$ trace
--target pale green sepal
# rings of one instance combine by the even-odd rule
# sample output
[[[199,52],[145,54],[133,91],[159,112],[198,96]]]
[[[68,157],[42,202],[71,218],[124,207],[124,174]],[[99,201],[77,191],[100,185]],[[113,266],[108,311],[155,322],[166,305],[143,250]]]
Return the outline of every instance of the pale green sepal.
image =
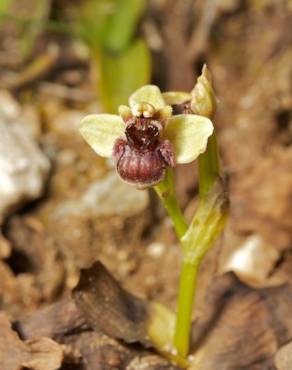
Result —
[[[103,157],[110,157],[112,154],[114,143],[117,138],[124,136],[125,125],[121,117],[116,115],[106,114],[93,114],[87,116],[81,121],[80,128],[80,132],[85,140],[93,149],[97,154]]]
[[[162,93],[162,95],[166,103],[166,104],[173,105],[181,104],[191,99],[191,94],[186,92],[180,91],[170,91]]]
[[[145,85],[135,91],[129,98],[129,104],[131,108],[137,104],[144,103],[148,103],[152,105],[156,110],[158,110],[162,108],[166,105],[161,92],[159,88],[157,86],[153,85]]]
[[[176,159],[176,163],[188,163],[194,160],[202,153],[206,150],[207,142],[213,131],[213,124],[208,118],[198,115],[184,114],[182,115],[172,116],[168,121],[164,131],[164,137],[171,141],[174,147]]]

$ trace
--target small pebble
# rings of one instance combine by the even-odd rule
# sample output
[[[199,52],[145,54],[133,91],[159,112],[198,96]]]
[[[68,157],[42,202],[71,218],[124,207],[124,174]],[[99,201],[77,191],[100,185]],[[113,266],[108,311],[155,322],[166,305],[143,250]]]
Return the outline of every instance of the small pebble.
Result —
[[[158,258],[164,254],[165,250],[165,245],[161,243],[157,242],[152,242],[154,243],[149,244],[147,248],[147,253],[150,257],[157,258]]]

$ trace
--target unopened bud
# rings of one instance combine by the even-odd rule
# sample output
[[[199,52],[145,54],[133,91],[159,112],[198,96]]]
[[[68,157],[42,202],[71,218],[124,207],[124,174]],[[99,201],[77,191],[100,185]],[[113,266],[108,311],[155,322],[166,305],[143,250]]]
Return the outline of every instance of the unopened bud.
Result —
[[[204,65],[202,70],[202,74],[198,78],[194,88],[191,93],[191,109],[194,113],[210,118],[212,118],[215,112],[216,106],[215,96],[212,84],[212,80],[211,75],[206,65]]]

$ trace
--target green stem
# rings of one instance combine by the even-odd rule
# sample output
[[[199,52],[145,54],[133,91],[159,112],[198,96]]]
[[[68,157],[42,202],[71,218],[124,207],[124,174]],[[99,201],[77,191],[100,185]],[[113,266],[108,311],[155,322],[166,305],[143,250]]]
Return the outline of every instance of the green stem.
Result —
[[[217,196],[221,194],[221,189],[215,191],[215,195],[211,193],[217,178],[220,176],[220,169],[218,152],[215,133],[213,133],[208,142],[207,149],[199,158],[199,194],[200,204],[191,224],[181,241],[184,253],[184,259],[180,277],[179,292],[174,340],[174,345],[179,355],[185,357],[188,355],[192,320],[193,305],[195,298],[197,275],[202,258],[222,229],[225,221],[222,208],[225,203],[225,198],[218,200]]]
[[[177,202],[174,185],[173,174],[172,169],[168,169],[165,176],[164,180],[154,187],[155,190],[161,200],[171,219],[174,225],[175,230],[177,235],[179,239],[184,235],[188,228],[187,222],[185,220],[181,210]]]
[[[195,289],[196,285],[197,275],[199,264],[190,263],[184,259],[181,272],[180,279],[177,314],[176,321],[176,327],[174,339],[174,345],[177,351],[180,356],[185,357],[188,355],[189,349],[191,322]]]
[[[199,156],[198,160],[199,164],[199,194],[200,198],[204,197],[208,193],[217,177],[220,175],[220,169],[219,156],[217,142],[215,133],[214,131],[210,138],[209,137],[207,148],[205,152]]]

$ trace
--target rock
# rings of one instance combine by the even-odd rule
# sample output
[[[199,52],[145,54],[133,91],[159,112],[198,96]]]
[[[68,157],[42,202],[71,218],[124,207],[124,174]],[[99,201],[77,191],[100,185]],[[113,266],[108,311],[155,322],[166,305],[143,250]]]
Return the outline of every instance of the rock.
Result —
[[[247,238],[244,243],[234,250],[225,263],[222,272],[232,271],[245,283],[254,285],[263,284],[269,276],[275,265],[280,258],[280,254],[279,250],[267,243],[258,235],[254,234]]]
[[[56,211],[55,216],[60,217],[69,214],[89,213],[95,217],[100,216],[117,215],[124,218],[134,216],[143,211],[148,206],[148,192],[137,190],[129,185],[126,184],[119,179],[115,171],[111,171],[104,179],[91,183],[78,201],[68,201],[62,204]]]
[[[0,93],[0,102],[1,100],[0,109],[0,116],[4,117],[9,120],[17,118],[21,113],[21,108],[19,104],[14,100],[12,96],[9,92],[5,90],[1,90]]]
[[[285,148],[279,148],[273,151],[271,149],[271,154],[258,161],[254,160],[257,164],[250,172],[231,181],[230,188],[231,214],[235,231],[240,234],[260,234],[265,243],[275,246],[280,251],[286,250],[291,247],[292,239],[291,229],[292,227],[292,214],[290,205],[292,197],[292,146]],[[246,158],[250,157],[253,158],[253,155],[249,153]],[[261,134],[253,134],[257,137]]]
[[[0,296],[3,297],[0,303],[0,308],[9,311],[14,317],[35,307],[41,302],[48,302],[54,299],[60,294],[60,290],[64,283],[65,273],[64,263],[60,258],[58,247],[52,238],[48,236],[48,231],[39,220],[31,216],[25,217],[18,215],[13,215],[5,225],[5,236],[10,243],[12,248],[10,256],[6,264],[0,262],[0,275],[5,277],[0,282]]]
[[[53,108],[57,111],[54,117],[50,117],[49,121],[50,129],[54,132],[61,135],[64,134],[73,133],[79,135],[79,130],[78,130],[80,123],[81,119],[84,118],[84,112],[70,109],[71,110],[65,110],[58,106]],[[53,114],[50,112],[48,112],[48,114]]]
[[[158,357],[154,355],[150,355],[140,358],[136,357],[129,363],[126,369],[127,370],[143,370],[147,369],[152,370],[158,370],[156,369],[163,370],[177,370],[177,367],[174,365],[170,365],[165,359],[163,362],[163,359]]]
[[[144,191],[140,191],[121,181],[115,172],[113,172],[101,181],[92,184],[87,190],[83,196],[82,199],[83,204],[90,208],[90,207],[94,207],[95,212],[101,215],[117,214],[121,216],[128,217],[138,214],[146,208],[148,204],[148,194]]]
[[[25,343],[29,346],[29,352],[31,355],[29,359],[22,364],[25,367],[36,370],[52,370],[59,369],[63,359],[63,350],[62,346],[52,340],[48,338],[42,337],[43,338],[29,340]]]
[[[146,252],[148,256],[154,258],[158,258],[162,256],[165,253],[166,249],[166,245],[162,243],[157,242],[153,242],[147,246]]]
[[[21,111],[17,110],[17,105],[13,106],[13,102],[11,99],[9,109],[0,109],[0,171],[1,175],[0,186],[0,222],[1,224],[5,216],[28,201],[38,198],[42,193],[45,180],[48,174],[50,167],[49,161],[44,155],[31,135],[31,133],[22,122]]]
[[[9,257],[11,253],[11,246],[8,240],[3,236],[1,232],[0,233],[0,260]]]
[[[289,342],[289,343],[285,345],[279,349],[275,356],[275,362],[277,370],[290,370],[292,366],[292,342]]]

